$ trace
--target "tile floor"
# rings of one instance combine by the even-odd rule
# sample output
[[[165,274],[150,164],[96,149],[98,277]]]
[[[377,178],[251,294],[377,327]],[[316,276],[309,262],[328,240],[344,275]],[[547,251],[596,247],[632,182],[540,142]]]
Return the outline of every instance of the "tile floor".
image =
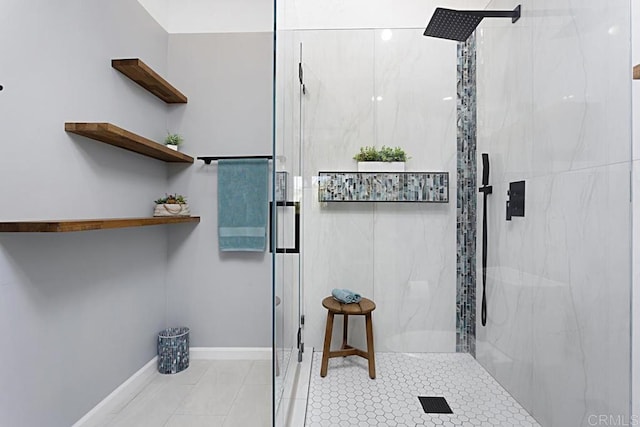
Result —
[[[181,373],[171,375],[153,374],[139,390],[126,398],[99,419],[93,420],[90,426],[116,427],[271,427],[271,360],[191,360],[189,368]]]
[[[322,352],[316,352],[313,358],[305,427],[309,427],[410,426],[482,426],[493,427],[540,426],[537,422],[496,382],[471,355],[458,353],[412,354],[388,353],[376,353],[376,380],[369,379],[366,360],[356,357],[330,359],[328,373],[324,379],[319,376]],[[454,414],[424,414],[417,396],[444,396]]]
[[[288,375],[285,381],[287,391],[279,408],[278,425],[289,427],[350,427],[379,426],[383,427],[476,426],[499,427],[540,426],[469,354],[420,354],[376,353],[377,379],[369,380],[366,360],[354,357],[330,359],[327,378],[319,377],[321,353],[317,352],[300,364],[291,358]],[[179,374],[164,375],[154,372],[132,392],[111,403],[108,411],[83,426],[95,427],[271,427],[271,362],[267,360],[250,361],[192,360],[189,369]],[[444,396],[454,414],[424,414],[417,396]]]

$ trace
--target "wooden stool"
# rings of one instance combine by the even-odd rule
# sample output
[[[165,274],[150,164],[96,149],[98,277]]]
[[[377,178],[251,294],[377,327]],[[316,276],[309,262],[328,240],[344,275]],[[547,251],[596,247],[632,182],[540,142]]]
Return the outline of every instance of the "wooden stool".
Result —
[[[331,297],[327,297],[322,301],[322,305],[328,310],[320,376],[325,377],[327,373],[329,358],[357,355],[368,360],[369,373],[370,379],[375,379],[375,363],[372,320],[371,313],[376,307],[375,303],[367,298],[363,298],[359,303],[344,304]],[[351,315],[364,315],[366,324],[367,352],[363,351],[347,345],[348,317]],[[344,316],[343,331],[343,342],[340,350],[336,351],[330,351],[334,316],[336,314]]]

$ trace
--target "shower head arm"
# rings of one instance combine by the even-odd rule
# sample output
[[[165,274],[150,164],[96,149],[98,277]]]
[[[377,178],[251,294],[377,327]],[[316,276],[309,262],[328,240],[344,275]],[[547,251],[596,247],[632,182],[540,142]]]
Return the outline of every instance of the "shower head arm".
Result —
[[[484,18],[498,18],[503,17],[512,18],[512,24],[518,21],[521,15],[521,7],[519,4],[514,10],[510,11],[501,11],[483,10],[469,11],[465,10],[463,13],[471,15],[478,16]]]

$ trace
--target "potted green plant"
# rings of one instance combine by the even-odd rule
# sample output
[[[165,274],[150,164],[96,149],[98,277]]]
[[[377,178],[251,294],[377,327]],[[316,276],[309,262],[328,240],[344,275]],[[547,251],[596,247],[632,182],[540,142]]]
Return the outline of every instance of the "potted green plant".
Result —
[[[167,147],[174,150],[178,151],[178,147],[182,144],[184,140],[182,136],[176,133],[168,133],[167,137],[166,137],[164,142]]]
[[[365,146],[360,148],[360,152],[353,157],[358,163],[358,172],[403,172],[405,169],[405,163],[408,157],[403,149],[399,147],[394,148],[383,146],[379,150],[374,147]]]
[[[154,216],[190,216],[190,212],[188,204],[185,197],[177,193],[173,194],[167,194],[163,197],[155,200],[155,204]]]

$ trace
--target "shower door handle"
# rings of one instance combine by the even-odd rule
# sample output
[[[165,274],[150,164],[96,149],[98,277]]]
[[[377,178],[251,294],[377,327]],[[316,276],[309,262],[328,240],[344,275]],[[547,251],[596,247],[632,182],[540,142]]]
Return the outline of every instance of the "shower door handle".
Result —
[[[294,226],[294,247],[285,247],[283,248],[277,247],[277,235],[274,239],[273,231],[270,232],[270,252],[282,253],[287,254],[295,254],[300,252],[300,202],[284,201],[276,201],[276,207],[295,207]],[[274,219],[273,214],[273,202],[270,202],[270,223],[273,225],[268,229],[272,230],[277,229],[277,223],[275,228],[273,224]]]

